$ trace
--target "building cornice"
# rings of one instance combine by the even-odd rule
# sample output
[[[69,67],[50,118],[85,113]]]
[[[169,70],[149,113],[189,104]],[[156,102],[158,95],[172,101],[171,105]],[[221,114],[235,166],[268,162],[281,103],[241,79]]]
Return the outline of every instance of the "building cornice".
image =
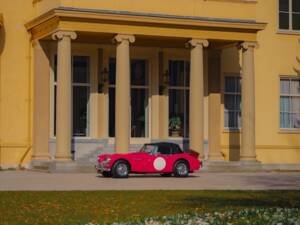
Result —
[[[210,1],[225,2],[237,3],[250,4],[257,4],[257,0],[203,0],[206,1]]]
[[[216,27],[244,29],[256,30],[257,31],[262,30],[266,27],[266,23],[260,23],[253,20],[245,20],[233,19],[217,18],[203,17],[189,16],[169,15],[163,14],[141,13],[125,11],[99,10],[83,9],[61,7],[52,10],[31,21],[26,24],[26,28],[29,30],[33,27],[53,17],[69,18],[86,19],[111,20],[122,21],[142,22],[149,23],[166,24],[183,25],[205,27]]]
[[[128,24],[134,26],[144,26],[153,27],[190,29],[197,30],[216,30],[241,32],[254,34],[266,27],[266,23],[260,23],[253,20],[225,19],[227,18],[210,18],[206,17],[184,16],[159,14],[143,13],[123,11],[102,10],[86,9],[59,7],[60,8],[53,9],[25,24],[27,30],[31,32],[35,29],[43,24],[43,28],[38,28],[41,30],[54,29],[61,21],[66,22],[77,22],[95,24],[107,23],[111,24]]]

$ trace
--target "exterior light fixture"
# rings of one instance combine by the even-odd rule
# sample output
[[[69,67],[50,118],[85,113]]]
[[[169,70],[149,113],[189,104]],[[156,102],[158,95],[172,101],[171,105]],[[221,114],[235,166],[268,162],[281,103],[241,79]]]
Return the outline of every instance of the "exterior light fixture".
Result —
[[[169,83],[169,72],[167,69],[163,74],[162,79],[162,83],[159,87],[159,91],[160,95],[163,95],[164,92],[167,87],[168,87]]]
[[[109,73],[108,69],[106,67],[100,72],[99,81],[98,90],[101,94],[102,93],[104,92],[104,88],[108,81],[108,77]]]
[[[169,72],[167,69],[163,74],[162,78],[162,82],[160,86],[159,87],[159,94],[162,95],[163,95],[164,92],[167,87],[168,87],[169,83]]]

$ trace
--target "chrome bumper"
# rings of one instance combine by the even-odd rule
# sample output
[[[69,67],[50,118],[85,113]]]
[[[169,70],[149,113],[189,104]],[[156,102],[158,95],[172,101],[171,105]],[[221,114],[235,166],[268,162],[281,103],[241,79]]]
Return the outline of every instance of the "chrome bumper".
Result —
[[[111,169],[106,167],[101,163],[97,163],[99,164],[95,165],[95,167],[98,173],[103,173],[101,172],[107,171],[107,172],[111,171]]]

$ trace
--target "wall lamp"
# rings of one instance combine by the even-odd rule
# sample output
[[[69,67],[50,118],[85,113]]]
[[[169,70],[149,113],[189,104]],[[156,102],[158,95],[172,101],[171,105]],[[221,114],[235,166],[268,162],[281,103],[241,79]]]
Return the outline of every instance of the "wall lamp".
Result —
[[[102,93],[104,92],[104,88],[108,82],[108,78],[109,72],[107,68],[105,68],[107,67],[103,68],[99,74],[100,75],[99,78],[98,90],[101,94]]]
[[[163,74],[162,79],[162,83],[159,87],[159,91],[160,95],[162,95],[168,86],[169,84],[169,72],[167,69]]]

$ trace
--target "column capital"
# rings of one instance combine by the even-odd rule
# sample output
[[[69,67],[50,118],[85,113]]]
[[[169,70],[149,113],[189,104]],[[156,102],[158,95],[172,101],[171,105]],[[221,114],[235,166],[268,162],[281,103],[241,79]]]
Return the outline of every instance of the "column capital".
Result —
[[[245,50],[258,48],[259,46],[257,42],[255,41],[246,41],[240,44],[240,48],[244,49]]]
[[[61,40],[65,37],[68,37],[72,40],[74,40],[78,37],[77,36],[76,32],[70,31],[57,31],[56,33],[52,34],[52,39],[55,40]]]
[[[124,41],[127,41],[129,43],[134,43],[135,41],[135,37],[134,35],[122,34],[117,34],[113,39],[114,42],[116,42],[120,43]]]
[[[208,47],[209,43],[208,40],[204,39],[191,39],[188,43],[188,45],[192,47],[196,47],[200,45],[204,47]]]

